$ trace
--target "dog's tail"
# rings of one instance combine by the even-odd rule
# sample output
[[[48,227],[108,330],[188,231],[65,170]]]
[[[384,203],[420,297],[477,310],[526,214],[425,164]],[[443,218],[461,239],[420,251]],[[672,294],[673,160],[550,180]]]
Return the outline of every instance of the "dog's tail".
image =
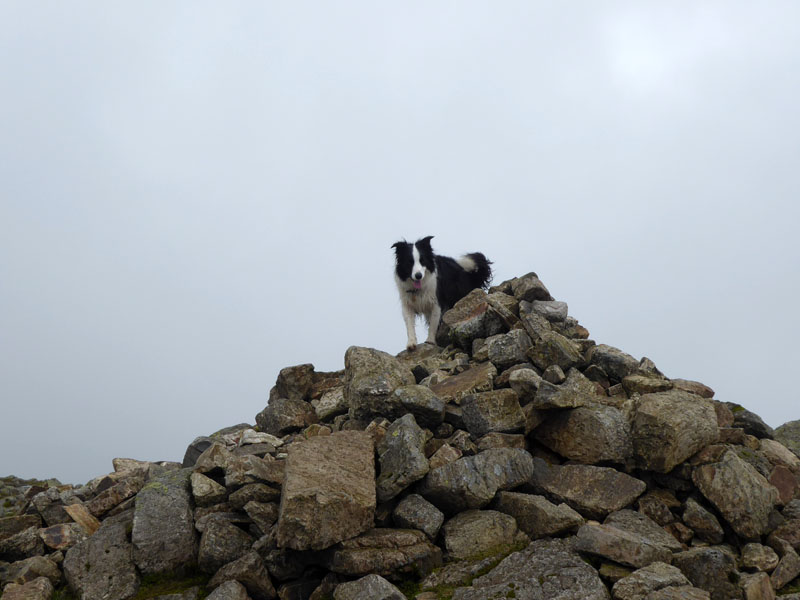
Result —
[[[477,252],[464,255],[458,261],[462,268],[469,273],[475,288],[487,288],[492,278],[491,262],[481,253]]]

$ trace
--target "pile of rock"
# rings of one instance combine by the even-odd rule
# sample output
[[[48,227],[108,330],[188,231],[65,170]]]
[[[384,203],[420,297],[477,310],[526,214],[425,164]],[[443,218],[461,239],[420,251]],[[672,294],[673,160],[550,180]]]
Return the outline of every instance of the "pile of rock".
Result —
[[[145,576],[186,577],[201,572],[214,599],[439,599],[474,600],[511,597],[537,599],[764,599],[797,585],[800,568],[800,460],[791,423],[783,429],[783,442],[755,415],[740,406],[713,400],[713,391],[701,383],[665,377],[649,359],[637,360],[612,346],[598,345],[533,273],[484,291],[475,290],[444,315],[437,348],[428,346],[394,356],[370,348],[350,347],[341,372],[317,373],[311,364],[283,368],[255,427],[244,423],[192,441],[182,464],[114,460],[115,472],[78,487],[30,488],[23,514],[0,520],[0,578],[6,598],[49,598],[64,582],[81,599],[136,597]],[[198,598],[199,586],[168,598]]]

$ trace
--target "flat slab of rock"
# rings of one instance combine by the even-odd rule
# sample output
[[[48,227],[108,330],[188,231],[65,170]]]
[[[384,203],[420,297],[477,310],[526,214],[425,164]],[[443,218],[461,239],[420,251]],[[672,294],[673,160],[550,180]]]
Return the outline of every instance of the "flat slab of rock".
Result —
[[[720,512],[723,517],[740,536],[747,540],[757,541],[759,537],[769,531],[769,516],[778,499],[778,492],[754,467],[737,456],[733,450],[727,450],[718,462],[699,466],[694,469],[692,479],[701,492]]]
[[[693,394],[679,390],[670,391],[644,395],[640,399],[632,423],[631,433],[635,458],[646,469],[666,473],[706,446],[718,440],[718,427],[716,413],[710,401],[700,398]]]
[[[372,527],[376,502],[374,452],[373,439],[369,433],[358,431],[345,431],[326,436],[320,436],[289,445],[277,529],[277,542],[279,547],[301,550],[321,550],[339,542],[356,536]]]
[[[575,549],[600,556],[618,563],[638,568],[646,566],[654,562],[670,562],[672,553],[665,547],[654,544],[643,536],[608,525],[587,523],[578,530]]]
[[[631,505],[646,489],[646,484],[642,481],[611,468],[588,465],[548,465],[544,460],[537,458],[534,462],[534,472],[529,482],[535,491],[558,503],[564,502],[584,516],[594,519],[603,519],[610,513]]]
[[[572,550],[568,542],[558,539],[547,539],[534,541],[526,549],[509,555],[487,574],[474,580],[471,586],[458,588],[453,595],[452,600],[483,600],[511,598],[523,598],[527,600],[610,600],[610,595],[595,569],[590,566],[576,553]]]
[[[493,499],[497,491],[512,489],[528,481],[533,471],[533,459],[527,451],[521,449],[503,448],[484,450],[476,455],[463,457],[429,472],[420,485],[419,490],[422,495],[442,510],[453,513],[468,509],[484,507]]]
[[[691,586],[690,582],[678,568],[663,562],[654,562],[649,565],[636,570],[632,574],[617,581],[612,588],[612,593],[614,600],[639,600],[644,598],[652,592],[669,587]]]
[[[539,410],[574,408],[595,404],[600,398],[597,386],[576,369],[570,369],[567,373],[567,379],[561,384],[557,385],[543,380],[539,383],[537,391],[531,403],[532,407]]]
[[[459,405],[465,396],[476,393],[492,390],[494,378],[497,374],[497,370],[493,364],[487,362],[470,368],[460,374],[449,377],[439,383],[432,385],[430,389],[434,394],[445,402],[452,402]]]
[[[520,530],[533,539],[554,536],[567,532],[576,531],[585,521],[581,515],[564,503],[557,505],[552,503],[543,496],[514,492],[502,491],[498,492],[492,505],[494,509],[510,515],[514,517]]]
[[[145,574],[153,574],[171,572],[196,562],[197,557],[198,541],[193,519],[193,501],[190,483],[193,471],[189,468],[169,472],[145,485],[137,495],[132,528],[133,559],[140,571]]]

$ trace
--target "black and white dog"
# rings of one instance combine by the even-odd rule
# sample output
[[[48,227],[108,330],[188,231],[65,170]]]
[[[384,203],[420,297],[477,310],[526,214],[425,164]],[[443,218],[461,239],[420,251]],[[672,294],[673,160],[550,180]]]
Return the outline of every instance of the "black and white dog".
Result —
[[[423,315],[429,326],[426,343],[435,344],[436,336],[442,314],[475,288],[485,288],[491,279],[491,262],[481,253],[469,253],[456,260],[452,258],[434,254],[430,242],[433,236],[427,236],[412,244],[404,241],[393,244],[396,255],[395,279],[399,292],[408,338],[407,349],[414,350],[417,344],[415,328],[415,319],[417,315]]]

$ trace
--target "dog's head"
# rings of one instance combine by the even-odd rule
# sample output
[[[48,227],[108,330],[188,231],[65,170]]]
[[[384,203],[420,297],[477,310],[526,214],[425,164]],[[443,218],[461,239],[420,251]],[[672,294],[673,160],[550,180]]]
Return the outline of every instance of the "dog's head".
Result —
[[[434,254],[430,242],[433,236],[428,236],[419,240],[413,244],[403,241],[393,244],[396,256],[396,273],[399,279],[412,282],[414,289],[420,289],[423,281],[426,276],[435,272]]]

